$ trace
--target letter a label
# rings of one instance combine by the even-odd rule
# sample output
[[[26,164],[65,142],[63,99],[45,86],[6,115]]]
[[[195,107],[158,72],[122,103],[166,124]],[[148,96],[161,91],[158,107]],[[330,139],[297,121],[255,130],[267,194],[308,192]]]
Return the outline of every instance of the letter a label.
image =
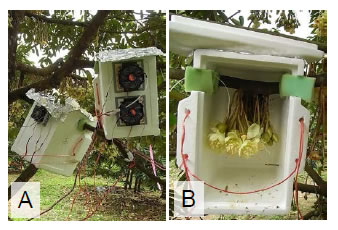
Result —
[[[11,196],[12,194],[11,201],[11,218],[40,218],[40,182],[12,182],[11,185]]]
[[[21,205],[24,203],[28,203],[31,209],[32,208],[33,208],[32,204],[29,198],[27,191],[24,191],[18,207],[19,208],[21,208]],[[25,201],[24,202],[25,195],[27,200]]]

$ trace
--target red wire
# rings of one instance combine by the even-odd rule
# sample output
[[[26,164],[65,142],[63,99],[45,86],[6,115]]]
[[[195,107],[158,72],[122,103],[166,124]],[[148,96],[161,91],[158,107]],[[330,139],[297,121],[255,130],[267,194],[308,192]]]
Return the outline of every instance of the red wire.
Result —
[[[95,107],[94,111],[95,110],[96,117],[98,118],[98,127],[100,127],[98,128],[103,127],[102,124],[102,114],[99,107],[98,112]],[[96,82],[96,93],[98,105],[98,106],[102,107],[100,105],[100,101],[99,92],[98,85]],[[99,114],[96,113],[99,112]]]
[[[297,169],[295,180],[295,197],[297,209],[297,215],[299,219],[303,220],[303,217],[300,210],[298,200],[298,175],[300,163],[299,163]],[[304,119],[302,118],[298,121],[300,121],[300,136],[299,153],[299,157],[300,161],[299,162],[301,162],[302,155],[303,149],[304,124]]]
[[[74,146],[72,150],[72,155],[75,156],[75,151],[77,147],[81,142],[83,140],[82,136],[77,143],[76,141],[76,144]]]
[[[281,184],[287,180],[295,173],[298,175],[299,168],[302,156],[303,148],[303,141],[304,125],[304,121],[302,118],[300,121],[301,125],[300,144],[299,151],[299,155],[297,159],[296,160],[296,165],[293,171],[285,178],[281,181],[277,183],[267,187],[251,191],[245,192],[234,192],[219,188],[208,183],[204,181],[205,185],[219,191],[231,194],[237,194],[242,195],[255,193],[267,190],[277,186]],[[183,146],[185,138],[185,121],[188,116],[189,116],[190,112],[190,110],[186,110],[184,119],[182,125],[181,147],[181,153],[182,163],[184,167],[186,177],[187,181],[191,181],[190,180],[189,174],[199,181],[203,181],[202,179],[201,179],[190,171],[186,163],[186,161],[188,157],[188,155],[183,153]]]
[[[114,184],[109,187],[110,188],[106,190],[102,198],[96,205],[93,211],[92,212],[88,211],[88,214],[80,221],[84,221],[86,220],[96,213],[97,210],[99,206],[101,206],[103,201],[105,200],[108,195],[112,190],[113,189],[114,189],[119,181],[121,181],[121,180],[123,176],[123,172],[119,177],[114,183]]]
[[[180,150],[183,165],[184,167],[186,179],[188,181],[190,181],[189,172],[190,172],[187,166],[186,161],[187,155],[184,155],[183,150],[183,146],[185,138],[185,121],[189,115],[190,114],[190,110],[186,109],[185,113],[186,113],[184,118],[183,120],[182,127],[181,144],[181,152]],[[198,180],[200,180],[199,178]]]

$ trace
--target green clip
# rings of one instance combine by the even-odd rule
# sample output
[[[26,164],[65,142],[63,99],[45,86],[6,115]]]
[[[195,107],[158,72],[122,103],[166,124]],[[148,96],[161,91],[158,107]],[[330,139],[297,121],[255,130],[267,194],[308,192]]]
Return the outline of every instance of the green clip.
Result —
[[[284,74],[281,79],[279,86],[280,95],[281,97],[290,96],[294,96],[299,97],[304,100],[308,102],[310,102],[312,99],[313,92],[316,79],[311,77],[306,77],[298,75]]]
[[[185,71],[185,90],[186,92],[197,91],[201,91],[207,93],[215,93],[218,87],[218,82],[219,80],[218,73],[212,70],[195,68],[188,66]]]

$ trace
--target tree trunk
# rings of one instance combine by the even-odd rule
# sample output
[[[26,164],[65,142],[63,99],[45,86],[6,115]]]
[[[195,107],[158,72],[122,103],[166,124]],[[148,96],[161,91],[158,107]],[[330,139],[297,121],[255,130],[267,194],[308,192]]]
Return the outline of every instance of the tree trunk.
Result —
[[[128,167],[126,177],[124,185],[124,189],[127,190],[127,188],[129,181],[130,170]]]
[[[141,190],[141,185],[142,179],[140,176],[139,179],[137,188],[137,192],[140,192]]]
[[[137,188],[139,180],[139,177],[137,177],[135,178],[134,189],[134,193],[138,192],[137,191]]]
[[[20,175],[14,182],[27,182],[34,176],[38,169],[32,164],[30,164]],[[16,195],[14,194],[12,194],[11,191],[11,186],[9,186],[8,189],[8,200],[10,200],[12,196]]]
[[[131,189],[132,187],[133,178],[134,170],[131,170],[129,184],[128,188]]]
[[[17,43],[19,24],[20,20],[23,16],[24,11],[20,11],[12,10],[7,12],[9,13],[11,20],[11,24],[8,28],[8,90],[10,90],[11,85],[15,78],[15,74],[16,70],[15,66],[16,58]]]

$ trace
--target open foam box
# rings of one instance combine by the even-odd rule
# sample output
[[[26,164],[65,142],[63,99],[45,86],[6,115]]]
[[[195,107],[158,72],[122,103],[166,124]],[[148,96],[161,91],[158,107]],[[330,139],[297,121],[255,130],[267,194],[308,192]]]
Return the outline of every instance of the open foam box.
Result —
[[[32,118],[32,114],[37,106],[39,106],[36,101],[31,108],[19,133],[12,146],[11,150],[17,153],[27,161],[32,163],[38,168],[44,169],[54,173],[66,176],[71,176],[77,165],[82,159],[89,147],[92,140],[92,136],[93,132],[88,130],[80,130],[78,125],[80,120],[88,124],[93,127],[96,127],[96,119],[90,120],[84,113],[79,110],[75,110],[67,113],[63,120],[49,115],[47,120],[43,122],[37,122]]]
[[[191,112],[185,123],[186,127],[186,135],[184,145],[184,153],[190,155],[187,162],[190,170],[201,179],[214,186],[236,192],[246,192],[270,186],[282,180],[290,174],[295,167],[295,160],[298,156],[299,140],[299,119],[304,117],[305,129],[303,158],[305,160],[309,120],[309,112],[301,104],[301,99],[296,97],[289,97],[281,98],[278,94],[270,96],[270,119],[275,131],[280,139],[278,143],[261,151],[256,155],[247,159],[234,155],[219,154],[211,149],[208,144],[208,136],[212,122],[223,120],[227,110],[229,98],[225,87],[220,87],[215,94],[211,94],[195,91],[187,98],[179,102],[178,111],[178,124],[182,124],[185,113],[188,108]],[[299,59],[261,55],[252,55],[212,50],[194,50],[194,67],[199,68],[212,69],[224,75],[250,80],[269,81],[279,81],[284,72],[302,76],[304,65],[304,61]],[[282,184],[269,190],[257,193],[242,195],[236,195],[223,193],[205,186],[205,213],[258,214],[286,214],[290,209],[292,195],[293,177]],[[181,130],[178,128],[177,141],[177,164],[181,166],[180,145]],[[231,98],[235,89],[229,89]],[[301,162],[301,170],[304,166],[305,161]]]

